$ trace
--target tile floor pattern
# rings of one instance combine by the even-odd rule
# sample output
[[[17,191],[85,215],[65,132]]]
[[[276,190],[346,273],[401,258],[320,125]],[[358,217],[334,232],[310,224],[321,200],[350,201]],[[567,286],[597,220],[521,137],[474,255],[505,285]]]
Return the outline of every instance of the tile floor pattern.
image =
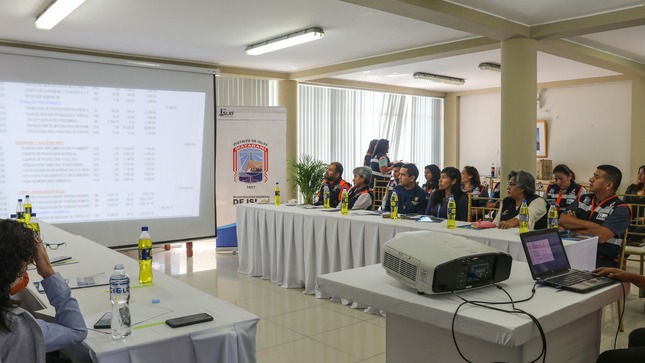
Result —
[[[171,250],[165,251],[161,246],[154,248],[153,268],[157,271],[161,271],[207,293],[229,302],[261,317],[257,330],[257,363],[331,363],[357,362],[368,363],[385,363],[385,318],[368,314],[328,300],[322,300],[303,294],[301,289],[284,289],[268,281],[238,273],[238,259],[231,251],[216,251],[214,240],[194,242],[194,256],[187,259],[184,244],[173,244]],[[644,299],[638,298],[638,289],[632,287],[625,309],[625,332],[618,335],[617,347],[626,347],[628,334],[632,329],[645,326]],[[617,309],[615,303],[603,309],[601,351],[612,349],[617,328]],[[137,249],[120,251],[136,260]],[[636,263],[628,262],[628,270],[637,272],[639,267]]]

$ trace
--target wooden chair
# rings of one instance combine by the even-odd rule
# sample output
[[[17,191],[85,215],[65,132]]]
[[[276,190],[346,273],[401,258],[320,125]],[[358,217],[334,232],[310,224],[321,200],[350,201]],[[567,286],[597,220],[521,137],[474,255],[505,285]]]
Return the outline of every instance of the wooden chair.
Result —
[[[626,245],[625,249],[626,261],[632,261],[639,262],[639,273],[643,276],[645,261],[645,204],[633,203],[628,203],[632,213],[629,227],[625,234]]]
[[[387,196],[389,180],[377,179],[373,179],[372,194],[373,205],[372,206],[372,210],[376,210],[382,205],[383,199]]]
[[[501,198],[479,197],[473,197],[472,194],[468,194],[468,222],[483,220],[493,221],[494,215],[499,209],[499,203],[501,203]],[[486,206],[490,200],[495,202],[495,206],[490,207]],[[484,206],[473,207],[473,204],[478,204],[473,201],[479,201],[479,204]]]
[[[619,261],[619,268],[623,269],[626,268],[625,261],[634,261],[639,262],[639,273],[643,276],[645,261],[645,204],[633,203],[627,203],[631,211],[631,218],[629,226],[625,233],[621,247],[621,251]],[[623,309],[623,300],[617,300],[618,311],[619,317]],[[621,319],[619,328],[621,332],[624,331],[624,324]]]

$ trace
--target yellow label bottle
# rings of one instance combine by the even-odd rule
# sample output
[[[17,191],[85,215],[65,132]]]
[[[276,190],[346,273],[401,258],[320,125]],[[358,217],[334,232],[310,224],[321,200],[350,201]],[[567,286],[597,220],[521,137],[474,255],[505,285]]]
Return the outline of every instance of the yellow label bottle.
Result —
[[[456,227],[456,222],[455,224],[456,216],[456,203],[453,195],[450,195],[449,198],[447,205],[447,228],[450,229],[455,229]]]
[[[141,229],[141,233],[138,244],[139,270],[139,284],[148,284],[152,283],[153,278],[152,263],[152,244],[151,237],[148,231],[148,227],[144,225]]]
[[[276,182],[275,191],[275,195],[274,204],[277,206],[279,206],[281,202],[280,201],[280,187],[278,182]]]
[[[395,220],[398,219],[398,196],[395,190],[392,190],[391,196],[390,199],[390,218]]]
[[[342,193],[341,204],[341,213],[342,215],[346,215],[348,214],[349,206],[348,193],[346,189],[343,189]]]
[[[524,201],[523,199],[521,206],[520,205],[519,218],[519,233],[525,233],[529,231],[528,223],[529,217],[528,206],[525,199]]]

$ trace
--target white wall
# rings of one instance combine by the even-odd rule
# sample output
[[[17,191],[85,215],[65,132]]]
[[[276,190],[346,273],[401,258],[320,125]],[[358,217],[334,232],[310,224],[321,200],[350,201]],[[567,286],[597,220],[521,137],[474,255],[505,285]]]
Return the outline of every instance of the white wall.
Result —
[[[538,110],[538,119],[547,119],[548,149],[548,159],[553,160],[553,165],[565,163],[576,173],[578,180],[586,181],[600,164],[611,164],[616,166],[624,173],[620,191],[624,190],[636,176],[636,171],[629,170],[629,163],[631,112],[631,81],[545,89],[543,95],[543,107]],[[466,165],[472,165],[478,168],[481,174],[488,174],[492,162],[499,163],[500,93],[461,96],[460,109],[460,168]]]

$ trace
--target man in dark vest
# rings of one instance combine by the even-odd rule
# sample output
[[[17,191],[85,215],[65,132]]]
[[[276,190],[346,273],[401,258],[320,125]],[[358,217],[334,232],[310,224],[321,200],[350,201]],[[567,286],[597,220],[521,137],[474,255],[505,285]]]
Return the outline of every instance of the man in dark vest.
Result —
[[[617,197],[616,192],[621,183],[622,173],[617,167],[610,165],[600,165],[590,179],[589,194],[582,194],[576,202],[570,204],[565,213],[560,214],[559,225],[564,228],[578,233],[598,236],[598,244],[596,267],[618,267],[623,236],[629,225],[631,218],[631,212],[627,204]]]

